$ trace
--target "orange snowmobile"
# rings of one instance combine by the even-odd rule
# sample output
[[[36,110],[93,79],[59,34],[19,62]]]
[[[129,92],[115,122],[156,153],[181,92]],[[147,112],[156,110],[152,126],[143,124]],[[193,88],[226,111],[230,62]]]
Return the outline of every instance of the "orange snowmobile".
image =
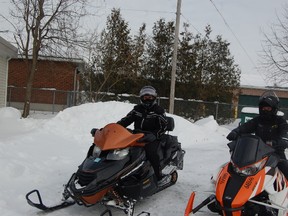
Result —
[[[202,207],[207,206],[209,210],[223,216],[288,216],[288,182],[284,175],[277,167],[279,159],[274,153],[274,149],[269,145],[265,144],[260,138],[254,135],[245,135],[228,144],[231,155],[231,161],[220,167],[219,171],[211,178],[214,190],[210,196],[193,209],[194,198],[196,193],[192,192],[185,211],[185,216],[193,215],[201,211]]]
[[[110,206],[123,210],[128,216],[134,215],[134,206],[137,201],[160,191],[176,183],[178,177],[177,170],[183,170],[183,158],[185,152],[181,149],[181,145],[178,141],[177,137],[168,134],[164,134],[159,148],[159,155],[161,159],[161,163],[162,173],[166,175],[160,185],[155,175],[153,168],[150,163],[146,158],[144,148],[145,143],[139,143],[138,141],[145,133],[133,133],[120,125],[115,123],[110,123],[100,130],[96,130],[94,137],[94,143],[90,148],[85,159],[78,168],[77,172],[73,174],[64,189],[63,197],[65,201],[59,205],[48,207],[43,204],[40,194],[38,190],[33,190],[26,195],[27,202],[33,206],[45,211],[51,211],[71,205],[75,203],[89,207],[100,202],[108,208],[100,215],[111,215]],[[174,127],[174,121],[172,117],[167,117],[169,124],[168,130],[172,131]],[[38,195],[39,202],[31,202],[30,195],[35,193]],[[150,215],[144,212],[142,214]]]

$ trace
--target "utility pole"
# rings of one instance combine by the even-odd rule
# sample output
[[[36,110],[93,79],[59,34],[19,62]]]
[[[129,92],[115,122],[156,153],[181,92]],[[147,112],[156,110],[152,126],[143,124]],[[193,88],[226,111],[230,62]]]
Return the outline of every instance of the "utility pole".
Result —
[[[169,109],[169,113],[173,114],[174,112],[174,105],[175,89],[175,85],[177,61],[178,42],[179,34],[180,17],[181,13],[180,11],[181,9],[181,0],[177,0],[177,7],[176,18],[175,33],[174,46],[172,64],[171,80],[170,93],[170,98]]]

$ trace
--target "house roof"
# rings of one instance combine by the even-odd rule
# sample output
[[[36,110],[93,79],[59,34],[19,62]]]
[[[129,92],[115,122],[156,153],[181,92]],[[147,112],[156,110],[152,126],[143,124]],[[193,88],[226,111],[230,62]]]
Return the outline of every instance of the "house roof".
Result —
[[[284,87],[280,87],[270,86],[263,87],[247,86],[240,86],[240,88],[235,91],[241,94],[239,95],[261,96],[265,91],[270,90],[274,91],[277,95],[279,97],[288,98],[288,88]]]
[[[17,57],[17,48],[10,43],[0,36],[0,56],[5,57],[5,58],[8,57],[8,58],[13,57]]]
[[[66,62],[75,63],[77,66],[79,71],[81,72],[85,69],[84,68],[85,63],[83,59],[79,58],[69,58],[65,57],[49,56],[45,56],[39,55],[38,57],[38,61],[47,61],[62,62]],[[22,55],[18,55],[18,57],[13,58],[17,60],[22,60],[23,58],[23,56]],[[28,58],[29,58],[30,61],[32,58],[31,54]]]

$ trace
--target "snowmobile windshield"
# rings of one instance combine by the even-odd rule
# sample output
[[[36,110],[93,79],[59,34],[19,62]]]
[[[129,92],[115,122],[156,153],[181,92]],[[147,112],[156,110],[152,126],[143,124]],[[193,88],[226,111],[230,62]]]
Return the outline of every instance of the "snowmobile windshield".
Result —
[[[235,147],[231,156],[231,160],[233,164],[239,168],[242,168],[252,164],[254,164],[260,161],[264,158],[273,153],[274,149],[270,146],[265,144],[260,138],[254,135],[244,135],[246,136],[241,136],[237,141],[235,145]]]

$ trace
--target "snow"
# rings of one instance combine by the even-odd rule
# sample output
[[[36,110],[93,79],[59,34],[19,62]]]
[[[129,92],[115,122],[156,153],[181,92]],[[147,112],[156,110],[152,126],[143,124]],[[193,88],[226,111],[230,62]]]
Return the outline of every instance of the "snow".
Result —
[[[63,186],[84,159],[88,149],[93,141],[90,132],[91,128],[100,128],[109,123],[118,121],[123,117],[133,108],[134,104],[111,101],[107,102],[90,103],[66,109],[56,114],[32,113],[27,119],[22,119],[20,111],[10,107],[0,108],[0,163],[1,167],[0,182],[0,211],[2,216],[31,216],[39,214],[39,210],[28,205],[25,198],[26,193],[34,189],[39,189],[45,205],[50,206],[59,203],[62,197]],[[210,187],[210,177],[220,165],[229,160],[229,156],[226,137],[230,130],[238,125],[237,123],[223,126],[219,126],[212,115],[193,123],[179,116],[167,114],[175,119],[175,130],[169,134],[177,135],[182,147],[186,152],[184,159],[184,170],[178,171],[179,177],[176,184],[152,196],[137,202],[135,210],[135,215],[143,211],[150,212],[152,216],[167,216],[184,215],[186,204],[192,191],[208,191]],[[88,208],[76,205],[48,214],[52,216],[91,216],[99,215],[104,210],[103,206],[98,205]],[[200,202],[209,195],[200,192],[195,202]],[[113,216],[125,215],[121,210],[113,209]]]

